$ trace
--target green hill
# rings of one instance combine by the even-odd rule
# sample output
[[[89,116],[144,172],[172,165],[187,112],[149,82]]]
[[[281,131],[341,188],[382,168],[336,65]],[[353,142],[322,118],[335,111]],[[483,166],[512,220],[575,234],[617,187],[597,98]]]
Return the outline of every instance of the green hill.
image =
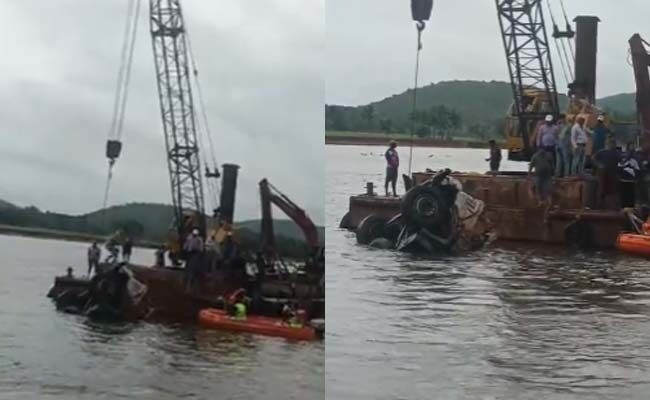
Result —
[[[170,205],[147,203],[131,203],[124,205],[114,206],[102,211],[102,210],[91,213],[84,216],[89,224],[101,226],[104,216],[108,222],[124,221],[135,220],[144,228],[145,232],[159,232],[164,233],[169,229],[173,216],[173,210]],[[292,220],[278,219],[274,221],[274,230],[277,235],[296,240],[303,240],[303,236],[298,226]],[[246,220],[237,222],[237,226],[241,229],[246,229],[255,234],[260,234],[260,220]],[[319,227],[319,235],[323,237],[325,228]]]
[[[170,205],[147,203],[133,203],[111,207],[86,214],[76,216],[42,211],[34,207],[17,207],[7,202],[0,200],[0,225],[4,225],[45,230],[105,236],[120,228],[143,240],[155,242],[163,242],[171,225],[173,210]],[[278,244],[281,249],[286,249],[287,253],[304,254],[304,241],[302,233],[293,221],[280,219],[273,221]],[[250,249],[255,249],[259,242],[260,220],[248,220],[237,223],[243,243]],[[318,227],[320,238],[324,243],[324,227]]]
[[[602,98],[602,99],[597,100],[597,105],[605,110],[628,120],[636,120],[636,97],[635,93],[623,93]]]
[[[104,210],[100,210],[78,217],[85,219],[90,226],[101,227],[105,226],[104,221],[111,232],[117,225],[123,224],[129,221],[134,221],[141,226],[143,233],[152,240],[159,241],[163,241],[170,227],[173,217],[173,210],[170,205],[147,203],[129,203],[129,204],[110,207]]]
[[[0,200],[0,210],[5,209],[14,209],[17,207],[11,203],[8,202],[1,199]]]
[[[293,221],[284,219],[274,219],[274,230],[276,235],[290,239],[300,241],[304,241],[304,236],[299,228]],[[260,233],[261,220],[247,220],[236,223],[240,229],[246,229],[256,234]],[[324,227],[317,226],[319,237],[322,243],[324,243],[325,235]]]
[[[446,81],[430,84],[418,89],[417,98],[418,110],[429,110],[433,107],[443,106],[460,117],[460,124],[448,135],[454,137],[468,137],[500,135],[502,121],[512,102],[512,90],[509,83],[497,81]],[[411,131],[410,117],[412,109],[413,91],[409,90],[365,105],[353,107],[337,105],[326,105],[326,130],[331,131],[375,132],[385,131],[406,133]],[[599,99],[598,104],[618,114],[627,116],[635,114],[634,94],[622,94]],[[567,101],[566,95],[560,95],[560,107],[565,108]]]

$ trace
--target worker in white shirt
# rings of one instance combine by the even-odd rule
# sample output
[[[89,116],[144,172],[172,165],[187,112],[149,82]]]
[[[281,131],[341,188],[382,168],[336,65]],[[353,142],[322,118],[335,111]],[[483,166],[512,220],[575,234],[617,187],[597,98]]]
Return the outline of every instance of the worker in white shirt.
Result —
[[[571,140],[573,151],[573,158],[572,175],[582,175],[584,171],[586,152],[586,146],[588,138],[585,126],[585,117],[578,117],[571,131]]]

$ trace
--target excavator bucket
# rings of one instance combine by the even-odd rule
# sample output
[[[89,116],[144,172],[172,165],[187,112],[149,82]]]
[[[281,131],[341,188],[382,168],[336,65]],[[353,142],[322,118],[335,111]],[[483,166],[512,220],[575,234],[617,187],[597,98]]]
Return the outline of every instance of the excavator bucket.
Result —
[[[411,5],[412,17],[414,21],[428,21],[431,15],[433,4],[433,0],[411,0]]]

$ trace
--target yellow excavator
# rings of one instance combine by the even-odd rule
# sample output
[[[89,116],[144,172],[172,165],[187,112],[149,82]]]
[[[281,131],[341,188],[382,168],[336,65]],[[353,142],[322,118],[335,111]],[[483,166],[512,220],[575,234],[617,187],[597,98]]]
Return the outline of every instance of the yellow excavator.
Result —
[[[597,34],[599,18],[591,16],[579,16],[574,19],[577,31],[573,32],[567,19],[567,32],[560,32],[555,24],[553,36],[556,40],[572,40],[575,34],[574,80],[569,84],[568,105],[563,111],[560,107],[551,57],[551,52],[542,9],[543,0],[495,0],[496,4],[514,100],[505,117],[505,146],[508,151],[508,159],[516,161],[529,161],[535,148],[537,128],[548,113],[556,118],[562,113],[566,116],[568,122],[572,124],[579,116],[586,120],[585,126],[589,129],[595,127],[599,115],[605,116],[605,125],[611,125],[612,121],[602,110],[595,106]],[[586,153],[592,152],[590,143]]]

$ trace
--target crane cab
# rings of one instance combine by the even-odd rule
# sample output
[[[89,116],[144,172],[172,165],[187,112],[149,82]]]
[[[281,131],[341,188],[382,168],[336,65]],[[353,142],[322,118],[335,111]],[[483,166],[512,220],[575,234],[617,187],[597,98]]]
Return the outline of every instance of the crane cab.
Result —
[[[505,118],[505,146],[508,151],[508,159],[515,161],[529,161],[535,144],[537,126],[542,122],[547,114],[553,114],[550,98],[545,91],[537,89],[528,89],[523,92],[523,96],[521,102],[523,110],[518,112],[515,101],[512,103]]]

